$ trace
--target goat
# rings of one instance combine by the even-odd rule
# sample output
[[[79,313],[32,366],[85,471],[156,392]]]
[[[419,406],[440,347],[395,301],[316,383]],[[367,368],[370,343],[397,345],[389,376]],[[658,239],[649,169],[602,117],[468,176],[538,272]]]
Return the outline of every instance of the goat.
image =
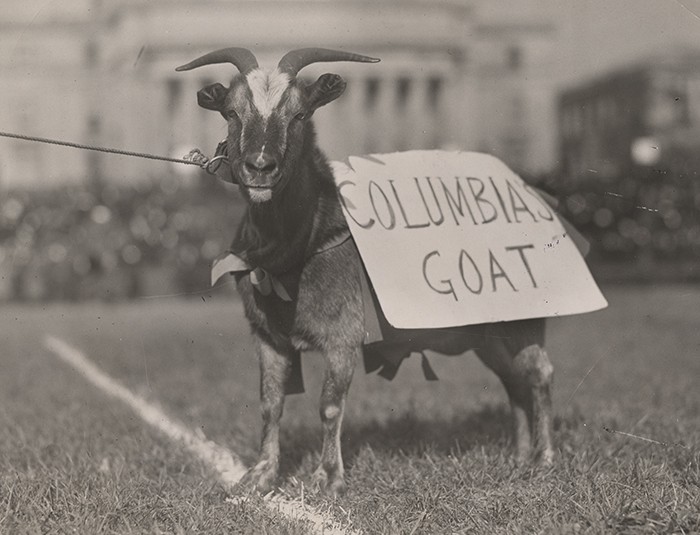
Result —
[[[320,462],[313,479],[327,493],[334,495],[346,490],[340,440],[346,397],[356,361],[363,352],[364,322],[360,257],[348,231],[331,168],[318,146],[311,117],[318,108],[340,97],[347,83],[337,74],[324,74],[311,84],[297,77],[299,70],[312,63],[337,61],[376,62],[374,58],[349,53],[315,48],[290,51],[272,71],[260,68],[253,53],[240,47],[214,51],[176,69],[182,71],[217,63],[230,63],[238,69],[228,88],[217,82],[198,91],[198,105],[219,112],[229,124],[225,142],[232,181],[237,182],[248,205],[231,249],[248,266],[235,277],[255,342],[261,369],[260,389],[263,425],[260,457],[240,483],[266,493],[277,480],[279,467],[279,426],[288,382],[298,366],[301,351],[316,350],[323,354],[326,367],[320,401],[323,441]],[[544,349],[544,319],[537,319],[444,329],[396,330],[383,349],[405,353],[429,349],[452,356],[472,350],[498,375],[511,401],[516,457],[522,461],[534,456],[545,465],[552,462],[550,387],[554,370]],[[277,291],[264,290],[260,276],[268,275]]]

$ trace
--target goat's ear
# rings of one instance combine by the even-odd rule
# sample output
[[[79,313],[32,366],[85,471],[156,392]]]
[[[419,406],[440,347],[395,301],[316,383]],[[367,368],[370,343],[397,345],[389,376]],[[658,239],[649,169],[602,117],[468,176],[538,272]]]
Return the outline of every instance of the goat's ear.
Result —
[[[223,108],[228,89],[218,82],[205,87],[198,91],[197,95],[198,105],[204,108],[215,111],[221,111]]]
[[[343,78],[336,74],[329,74],[327,73],[320,76],[317,81],[312,84],[307,88],[308,94],[309,104],[313,110],[331,102],[341,96],[345,89],[347,84]]]

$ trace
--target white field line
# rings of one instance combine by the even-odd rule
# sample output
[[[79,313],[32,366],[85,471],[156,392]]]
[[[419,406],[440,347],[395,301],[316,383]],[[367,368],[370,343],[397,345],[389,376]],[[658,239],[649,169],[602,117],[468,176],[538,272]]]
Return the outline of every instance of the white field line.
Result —
[[[214,471],[225,486],[230,487],[239,481],[246,471],[245,467],[230,450],[200,437],[181,424],[171,419],[157,407],[135,394],[102,371],[77,349],[57,338],[49,335],[45,340],[45,347],[72,367],[86,379],[104,393],[124,403],[146,422],[174,441],[179,442],[192,454]],[[285,500],[279,496],[265,497],[268,507],[291,519],[307,521],[314,527],[312,533],[327,535],[344,535],[348,532],[339,527],[332,519],[297,501]],[[234,498],[231,502],[240,502]]]

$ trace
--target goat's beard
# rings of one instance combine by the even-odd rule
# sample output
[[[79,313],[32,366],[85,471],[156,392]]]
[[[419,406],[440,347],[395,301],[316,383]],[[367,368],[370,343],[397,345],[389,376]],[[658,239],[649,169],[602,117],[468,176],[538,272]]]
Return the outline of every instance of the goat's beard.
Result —
[[[247,193],[249,198],[251,202],[256,203],[261,203],[266,202],[271,200],[272,196],[272,188],[246,188]]]

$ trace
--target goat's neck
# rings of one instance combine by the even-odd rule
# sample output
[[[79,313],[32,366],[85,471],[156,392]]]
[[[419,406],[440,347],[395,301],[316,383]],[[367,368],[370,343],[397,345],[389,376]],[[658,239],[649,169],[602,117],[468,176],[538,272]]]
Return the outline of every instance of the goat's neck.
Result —
[[[313,238],[318,212],[319,202],[323,194],[328,188],[322,183],[329,180],[332,185],[332,176],[324,176],[331,171],[326,168],[320,169],[312,156],[300,161],[281,195],[264,204],[250,204],[236,241],[238,247],[252,266],[262,268],[272,273],[284,273],[301,266],[313,246],[310,242]]]

